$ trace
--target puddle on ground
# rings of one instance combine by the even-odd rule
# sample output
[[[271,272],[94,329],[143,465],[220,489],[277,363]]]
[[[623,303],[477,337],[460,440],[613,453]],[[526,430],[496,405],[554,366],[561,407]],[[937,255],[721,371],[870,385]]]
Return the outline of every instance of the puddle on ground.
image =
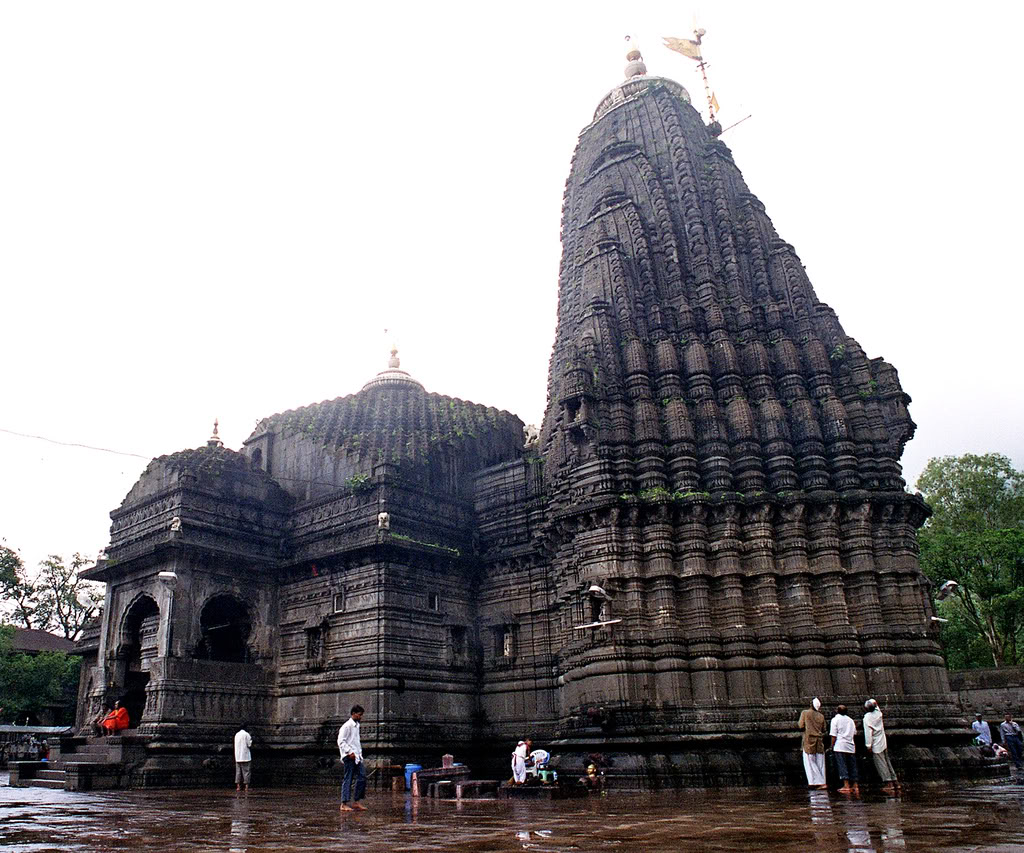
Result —
[[[998,785],[928,788],[893,799],[867,793],[861,800],[791,788],[705,790],[637,795],[613,794],[604,797],[556,802],[514,801],[436,802],[387,793],[369,795],[367,812],[340,813],[338,792],[330,789],[255,789],[239,796],[232,790],[159,790],[80,793],[30,788],[13,790],[0,775],[0,849],[7,851],[85,851],[92,853],[128,850],[239,853],[341,850],[403,851],[534,851],[538,853],[626,851],[769,851],[866,853],[964,851],[1007,853],[1024,850],[1024,785]]]

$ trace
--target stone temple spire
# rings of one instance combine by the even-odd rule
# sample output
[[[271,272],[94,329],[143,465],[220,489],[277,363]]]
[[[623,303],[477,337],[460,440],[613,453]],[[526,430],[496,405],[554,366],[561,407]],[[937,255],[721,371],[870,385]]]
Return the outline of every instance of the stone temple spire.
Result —
[[[714,136],[677,82],[645,75],[640,52],[631,42],[626,80],[601,101],[593,121],[581,133],[564,194],[557,325],[540,446],[551,524],[546,545],[565,623],[572,624],[579,592],[593,582],[610,591],[629,590],[630,600],[616,596],[617,648],[644,647],[644,657],[619,666],[644,676],[644,693],[595,674],[604,649],[570,645],[562,652],[563,708],[582,707],[593,695],[622,710],[639,701],[682,708],[730,707],[732,734],[751,722],[736,709],[776,702],[779,726],[815,692],[836,696],[888,694],[898,701],[907,727],[953,726],[948,681],[930,623],[925,580],[918,566],[914,530],[929,514],[921,499],[905,493],[898,459],[915,429],[895,369],[880,358],[868,358],[828,306],[820,301],[795,250],[778,235],[761,202],[749,190],[726,145]],[[757,725],[775,725],[759,710]]]

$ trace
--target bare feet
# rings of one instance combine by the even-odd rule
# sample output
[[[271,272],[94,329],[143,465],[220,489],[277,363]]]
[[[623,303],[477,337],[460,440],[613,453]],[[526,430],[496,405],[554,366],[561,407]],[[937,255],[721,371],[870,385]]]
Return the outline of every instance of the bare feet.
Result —
[[[367,810],[365,806],[360,803],[356,802],[355,804],[354,802],[352,808],[355,810],[363,811]]]
[[[852,793],[852,790],[847,782],[842,787],[838,789],[838,793],[843,794],[848,794]]]
[[[353,808],[346,803],[342,803],[340,807],[340,810],[344,812],[348,812],[353,811]]]

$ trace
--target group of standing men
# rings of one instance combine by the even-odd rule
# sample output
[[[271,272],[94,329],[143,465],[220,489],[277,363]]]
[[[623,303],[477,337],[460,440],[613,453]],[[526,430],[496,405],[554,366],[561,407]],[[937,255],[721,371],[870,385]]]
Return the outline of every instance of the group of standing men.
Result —
[[[837,773],[842,783],[839,793],[859,794],[859,777],[856,759],[856,724],[849,715],[847,707],[841,703],[832,719],[829,729],[830,744],[835,760]],[[821,711],[821,701],[815,696],[810,708],[802,710],[797,726],[803,730],[802,754],[806,777],[810,787],[822,789],[827,788],[825,770],[825,719]],[[882,713],[874,699],[865,701],[865,714],[863,720],[865,745],[871,752],[875,767],[883,783],[883,792],[895,795],[897,784],[896,775],[888,755]]]
[[[1012,714],[1006,712],[1003,722],[999,725],[998,730],[1004,747],[1015,767],[1018,771],[1024,768],[1024,735],[1019,724],[1013,720]],[[989,747],[994,747],[993,737],[989,723],[985,721],[982,713],[978,712],[972,728],[976,735],[976,742]]]

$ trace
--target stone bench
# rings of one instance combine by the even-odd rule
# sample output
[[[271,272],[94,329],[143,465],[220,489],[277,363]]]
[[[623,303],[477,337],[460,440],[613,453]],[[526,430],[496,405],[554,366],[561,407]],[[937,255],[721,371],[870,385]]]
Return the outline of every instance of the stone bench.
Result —
[[[412,776],[412,796],[430,796],[431,785],[437,782],[442,781],[454,783],[467,779],[470,773],[469,768],[464,766],[445,768],[425,768],[415,772]]]
[[[499,780],[466,780],[455,783],[455,796],[456,800],[469,799],[497,798],[498,793],[498,789],[501,783]]]
[[[451,780],[439,780],[429,784],[428,793],[429,797],[437,799],[453,799],[456,795],[456,783]]]

